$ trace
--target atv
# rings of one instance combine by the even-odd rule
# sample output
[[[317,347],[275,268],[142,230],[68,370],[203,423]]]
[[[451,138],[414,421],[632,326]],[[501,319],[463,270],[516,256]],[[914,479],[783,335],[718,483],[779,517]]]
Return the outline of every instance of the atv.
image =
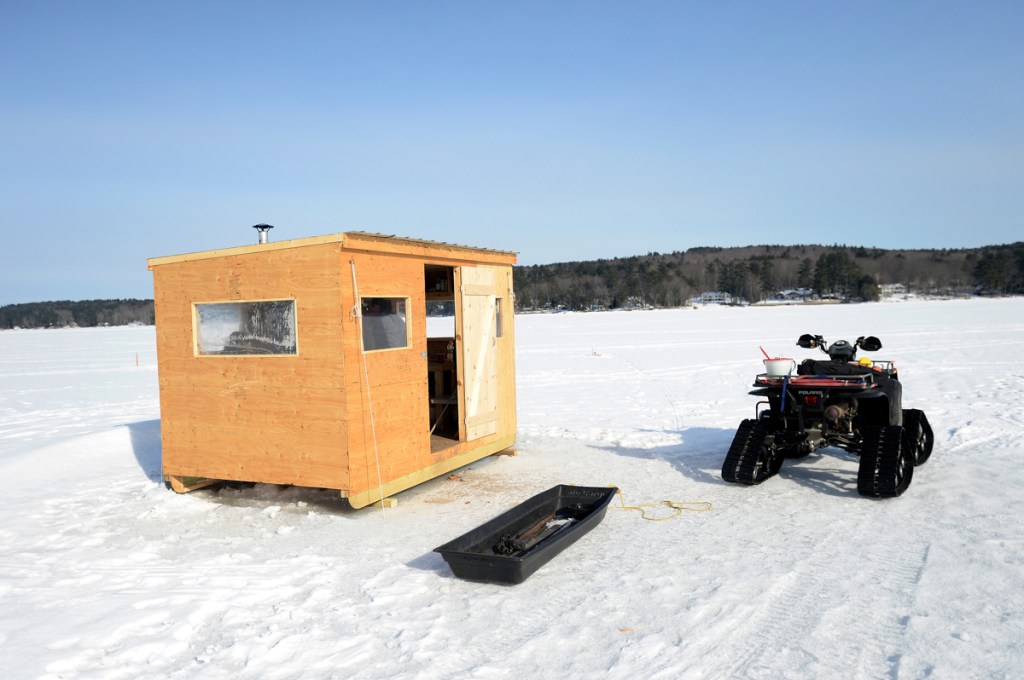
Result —
[[[875,336],[859,337],[854,344],[841,339],[829,345],[821,335],[803,334],[796,344],[805,349],[819,348],[829,356],[827,360],[806,359],[798,365],[791,359],[765,359],[767,372],[756,376],[751,394],[766,398],[755,405],[755,417],[741,422],[723,464],[722,473],[724,481],[749,485],[758,484],[777,474],[785,458],[801,458],[823,447],[834,446],[859,456],[857,491],[862,496],[882,498],[899,496],[909,487],[915,467],[924,463],[931,454],[935,437],[923,410],[902,408],[902,391],[894,361],[856,359],[857,349],[873,353],[883,346]]]

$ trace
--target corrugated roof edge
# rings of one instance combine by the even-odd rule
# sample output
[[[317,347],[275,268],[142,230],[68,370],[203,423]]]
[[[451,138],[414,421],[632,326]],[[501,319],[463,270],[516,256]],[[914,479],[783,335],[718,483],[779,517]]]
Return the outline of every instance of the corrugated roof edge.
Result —
[[[342,244],[348,247],[348,239],[365,239],[373,242],[384,243],[391,243],[431,248],[454,249],[508,256],[517,256],[516,252],[445,242],[368,232],[357,231],[343,233],[345,240]]]
[[[175,255],[150,258],[147,261],[148,268],[168,264],[269,251],[318,245],[329,243],[339,243],[345,248],[358,248],[357,242],[362,241],[367,250],[374,250],[370,245],[374,243],[397,246],[396,251],[407,249],[411,252],[417,249],[445,249],[484,254],[494,257],[511,258],[514,264],[517,252],[485,248],[391,235],[357,231],[352,231],[327,235],[269,242],[265,244],[255,244]]]

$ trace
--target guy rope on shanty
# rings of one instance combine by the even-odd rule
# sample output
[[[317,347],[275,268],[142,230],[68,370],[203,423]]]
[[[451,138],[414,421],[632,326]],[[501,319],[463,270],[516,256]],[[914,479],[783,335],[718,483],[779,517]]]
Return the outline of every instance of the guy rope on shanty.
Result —
[[[615,509],[639,511],[643,519],[651,521],[663,521],[678,518],[685,512],[710,512],[713,506],[710,502],[700,501],[696,502],[665,500],[655,503],[647,503],[627,506],[624,501],[624,497],[620,488],[616,490],[620,501],[620,506],[610,505],[609,509]],[[648,508],[670,509],[673,513],[663,516],[653,516],[648,513]]]
[[[374,456],[376,465],[378,488],[378,493],[380,500],[381,515],[385,515],[385,506],[379,452],[377,435],[374,417],[373,399],[366,356],[366,351],[361,351],[362,365],[367,395],[368,408]],[[355,301],[351,313],[353,319],[357,322],[360,335],[362,334],[363,322],[357,277],[355,260],[350,261],[353,285],[353,293]]]

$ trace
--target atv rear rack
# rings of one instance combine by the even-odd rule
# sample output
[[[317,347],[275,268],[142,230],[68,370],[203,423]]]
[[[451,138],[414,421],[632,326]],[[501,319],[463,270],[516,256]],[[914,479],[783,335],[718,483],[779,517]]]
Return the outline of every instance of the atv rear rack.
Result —
[[[799,375],[786,378],[770,377],[765,374],[756,375],[754,386],[759,387],[782,387],[785,381],[791,387],[813,387],[833,388],[838,387],[847,388],[864,389],[875,386],[874,376],[870,374],[856,375]]]

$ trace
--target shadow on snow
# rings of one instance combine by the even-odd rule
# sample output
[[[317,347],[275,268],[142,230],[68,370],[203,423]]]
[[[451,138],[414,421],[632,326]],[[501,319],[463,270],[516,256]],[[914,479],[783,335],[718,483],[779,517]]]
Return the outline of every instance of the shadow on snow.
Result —
[[[685,477],[700,483],[722,486],[740,486],[725,482],[721,475],[722,465],[736,430],[694,427],[675,431],[682,441],[673,445],[649,448],[635,448],[619,446],[596,446],[596,448],[620,455],[642,459],[666,461]],[[829,458],[857,462],[857,457],[837,448],[829,447],[801,459],[786,459],[778,475],[765,481],[760,486],[767,488],[780,483],[794,483],[823,494],[842,497],[857,495],[857,471],[824,464],[822,459]]]
[[[128,424],[131,444],[137,463],[150,481],[157,482],[162,482],[162,450],[160,420],[157,419]]]

